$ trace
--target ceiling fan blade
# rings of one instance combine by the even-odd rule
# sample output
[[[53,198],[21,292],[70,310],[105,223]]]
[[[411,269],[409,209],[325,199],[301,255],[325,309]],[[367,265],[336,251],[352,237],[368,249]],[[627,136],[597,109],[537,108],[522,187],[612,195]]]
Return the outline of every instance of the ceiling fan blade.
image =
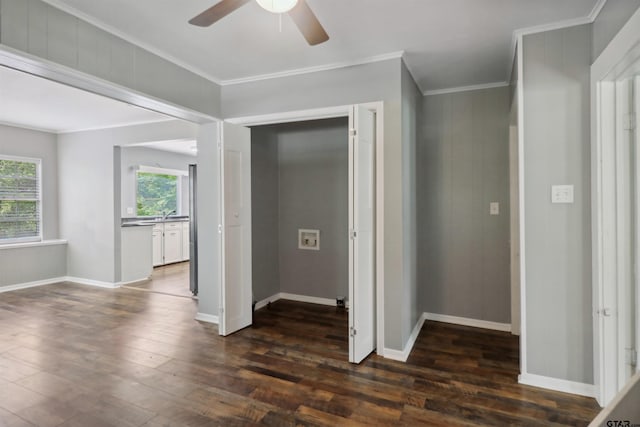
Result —
[[[222,0],[216,4],[190,20],[189,23],[197,26],[206,27],[211,25],[251,1],[252,0]]]
[[[295,7],[290,11],[288,13],[303,35],[309,44],[313,46],[325,42],[330,38],[305,0],[299,0]]]

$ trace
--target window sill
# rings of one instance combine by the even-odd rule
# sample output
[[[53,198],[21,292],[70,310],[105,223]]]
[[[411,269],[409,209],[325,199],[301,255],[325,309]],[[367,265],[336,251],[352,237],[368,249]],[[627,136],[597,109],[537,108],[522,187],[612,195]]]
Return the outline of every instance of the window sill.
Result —
[[[7,249],[12,249],[33,247],[37,247],[59,245],[65,245],[69,242],[66,240],[57,239],[55,240],[46,240],[35,242],[10,243],[4,244],[0,244],[0,250]]]

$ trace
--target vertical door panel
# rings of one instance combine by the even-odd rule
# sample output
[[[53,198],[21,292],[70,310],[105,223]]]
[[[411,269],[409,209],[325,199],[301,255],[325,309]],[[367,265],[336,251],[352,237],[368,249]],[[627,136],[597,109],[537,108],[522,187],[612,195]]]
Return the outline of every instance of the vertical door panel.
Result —
[[[349,250],[350,259],[349,278],[349,300],[350,304],[349,317],[350,328],[349,351],[349,360],[353,363],[359,363],[375,349],[375,260],[374,256],[375,242],[374,238],[375,190],[374,180],[375,140],[375,114],[364,107],[354,106],[350,115],[350,126],[354,131],[350,137],[349,158],[349,224],[351,231]]]
[[[252,320],[251,306],[252,300],[251,241],[250,133],[250,129],[223,122],[221,136],[223,153],[222,160],[222,222],[223,270],[221,292],[220,335],[228,335],[250,325]]]
[[[635,177],[634,181],[635,189],[635,210],[634,214],[635,220],[635,242],[634,265],[635,269],[632,297],[633,301],[631,318],[632,322],[631,327],[632,347],[635,351],[635,372],[640,372],[640,363],[638,363],[638,352],[640,345],[640,128],[640,75],[634,77],[632,92],[634,119],[635,125],[633,131],[633,140],[632,144],[635,151]]]

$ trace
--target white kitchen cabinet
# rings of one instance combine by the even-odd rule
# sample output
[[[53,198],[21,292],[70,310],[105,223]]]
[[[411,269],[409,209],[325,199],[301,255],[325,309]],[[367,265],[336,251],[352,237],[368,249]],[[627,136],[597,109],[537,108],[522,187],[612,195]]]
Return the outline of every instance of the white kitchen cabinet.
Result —
[[[182,261],[182,223],[178,222],[168,222],[164,224],[164,264],[174,263]]]
[[[182,260],[185,261],[189,260],[190,256],[190,231],[189,222],[182,222]]]
[[[163,244],[163,225],[161,224],[153,226],[152,239],[153,265],[154,266],[164,265]]]

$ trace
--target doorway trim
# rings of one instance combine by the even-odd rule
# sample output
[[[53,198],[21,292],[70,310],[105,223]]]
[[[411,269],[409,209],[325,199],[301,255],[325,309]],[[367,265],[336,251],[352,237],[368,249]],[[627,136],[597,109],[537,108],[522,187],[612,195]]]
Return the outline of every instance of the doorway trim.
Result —
[[[617,332],[618,328],[617,314],[619,278],[624,273],[623,266],[618,261],[619,237],[617,232],[621,218],[619,209],[623,209],[617,201],[618,181],[615,110],[616,106],[616,81],[634,64],[640,61],[640,9],[634,14],[591,66],[591,109],[592,229],[592,264],[594,379],[596,399],[600,405],[604,406],[609,403],[624,384],[618,384]]]
[[[218,121],[218,118],[154,97],[74,69],[0,44],[0,65],[46,79],[132,105],[167,115],[179,119],[198,124],[204,124]]]
[[[375,160],[376,172],[375,176],[376,194],[375,256],[376,268],[375,276],[376,280],[376,354],[384,356],[384,122],[384,102],[356,103],[348,105],[326,107],[313,109],[297,110],[260,115],[239,117],[224,119],[229,123],[247,126],[256,126],[270,124],[287,123],[341,117],[348,117],[351,106],[356,104],[375,112],[376,116],[376,139]]]

